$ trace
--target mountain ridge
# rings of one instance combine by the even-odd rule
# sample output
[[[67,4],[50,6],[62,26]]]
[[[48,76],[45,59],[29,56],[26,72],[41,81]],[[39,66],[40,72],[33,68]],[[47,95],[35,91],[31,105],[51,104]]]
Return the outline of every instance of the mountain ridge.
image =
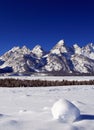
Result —
[[[39,74],[50,75],[94,75],[94,44],[92,43],[90,43],[83,47],[80,47],[76,44],[75,43],[72,47],[68,47],[65,43],[64,40],[60,40],[52,49],[47,52],[39,45],[37,45],[31,50],[25,46],[21,47],[14,47],[5,53],[1,56],[0,57],[0,75],[35,75]],[[8,69],[9,67],[9,71]]]

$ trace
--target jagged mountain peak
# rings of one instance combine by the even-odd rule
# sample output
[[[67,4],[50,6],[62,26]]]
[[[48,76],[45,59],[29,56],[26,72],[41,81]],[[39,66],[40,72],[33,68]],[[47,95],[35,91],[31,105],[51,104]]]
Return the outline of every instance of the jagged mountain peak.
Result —
[[[80,48],[78,44],[76,43],[72,46],[75,48]]]
[[[77,45],[79,44],[74,44],[73,47],[74,53],[79,54],[81,54],[81,48]]]
[[[86,49],[91,51],[94,50],[94,44],[92,43],[90,43],[86,45],[85,48]]]
[[[8,51],[9,52],[13,52],[19,50],[21,48],[18,46],[14,46],[13,48]]]
[[[21,50],[24,54],[28,54],[32,51],[24,45],[21,49]]]
[[[40,49],[41,50],[43,50],[41,46],[39,44],[35,46],[32,50],[32,51]]]
[[[40,45],[36,45],[32,50],[32,52],[36,57],[41,58],[44,54],[45,52]]]
[[[86,45],[88,45],[92,47],[94,46],[94,43],[89,43]]]
[[[29,49],[25,46],[26,45],[22,46],[21,50],[22,49]]]
[[[18,46],[14,46],[13,48],[3,54],[0,58],[1,59],[5,61],[12,56],[12,54],[18,51],[19,49],[20,51],[20,47]]]
[[[15,57],[15,58],[17,57],[21,58],[19,57],[23,57],[23,55],[28,54],[30,54],[31,50],[30,52],[30,49],[29,49],[25,46],[22,47],[16,46],[14,47],[7,52],[3,55],[0,57],[0,59],[4,59],[2,60],[6,61]]]
[[[57,46],[64,46],[65,44],[64,40],[60,40],[56,45]]]
[[[15,46],[3,55],[10,53],[19,52],[19,51],[26,52],[30,51],[31,50],[24,45],[23,47]]]
[[[36,72],[40,73],[49,73],[54,74],[58,72],[58,76],[60,72],[60,74],[69,73],[70,75],[70,71],[72,73],[87,73],[94,74],[94,44],[92,43],[90,43],[83,47],[80,47],[76,44],[75,44],[71,47],[67,47],[64,41],[65,40],[60,40],[48,53],[44,51],[40,45],[37,45],[31,50],[25,46],[21,47],[17,46],[14,47],[10,50],[0,57],[0,68],[4,69],[5,71],[5,68],[11,69],[11,73],[16,74],[14,73],[20,74],[20,73],[24,75],[24,73],[27,74],[32,74]],[[10,72],[9,70],[8,73]]]
[[[86,46],[82,47],[82,54],[87,57],[93,60],[94,60],[94,44],[92,43],[87,44]]]
[[[61,55],[61,53],[67,53],[68,49],[65,44],[64,40],[60,40],[51,50],[52,55],[53,54],[56,54]]]
[[[54,47],[53,48],[53,49],[56,48],[66,47],[66,45],[64,41],[65,40],[62,40],[58,41]]]

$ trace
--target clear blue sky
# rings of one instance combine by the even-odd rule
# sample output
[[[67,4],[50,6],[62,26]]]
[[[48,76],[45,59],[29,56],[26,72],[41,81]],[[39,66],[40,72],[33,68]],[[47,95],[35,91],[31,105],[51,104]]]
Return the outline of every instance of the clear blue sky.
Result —
[[[39,44],[46,50],[48,50],[52,48],[56,43],[58,41],[61,39],[64,39],[66,44],[70,46],[75,43],[78,43],[78,45],[82,46],[88,43],[89,42],[93,42],[94,44],[94,4],[93,0],[0,0],[0,55],[12,48],[14,46],[21,46],[25,45],[31,49],[37,44]]]

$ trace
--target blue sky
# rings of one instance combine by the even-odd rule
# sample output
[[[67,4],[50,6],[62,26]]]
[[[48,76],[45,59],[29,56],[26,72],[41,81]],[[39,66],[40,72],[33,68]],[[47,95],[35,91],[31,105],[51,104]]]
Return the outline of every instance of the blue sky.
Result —
[[[66,44],[69,46],[73,45],[74,43],[78,43],[78,45],[82,46],[88,44],[86,43],[93,42],[94,44],[94,5],[93,0],[0,0],[0,51],[0,55],[12,48],[12,47],[17,46],[21,46],[25,45],[31,49],[36,45],[39,44],[46,50],[48,50],[52,48],[59,40],[64,39]]]

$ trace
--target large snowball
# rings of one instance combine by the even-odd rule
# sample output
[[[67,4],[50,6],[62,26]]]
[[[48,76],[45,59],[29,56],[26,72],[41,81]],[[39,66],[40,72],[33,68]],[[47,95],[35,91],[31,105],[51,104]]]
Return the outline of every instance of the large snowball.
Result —
[[[67,100],[65,99],[61,99],[56,102],[54,104],[51,110],[52,112],[53,118],[55,119],[59,119],[60,121],[67,122],[72,122],[76,120],[80,115],[80,110],[73,104]]]

